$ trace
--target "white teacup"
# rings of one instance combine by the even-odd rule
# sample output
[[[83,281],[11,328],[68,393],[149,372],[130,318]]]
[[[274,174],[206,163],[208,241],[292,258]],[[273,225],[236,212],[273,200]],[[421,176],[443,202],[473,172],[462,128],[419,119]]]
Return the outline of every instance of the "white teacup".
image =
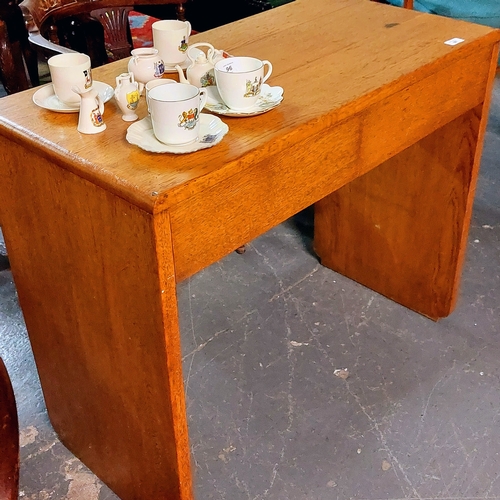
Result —
[[[148,106],[148,110],[149,108],[149,93],[151,89],[162,85],[174,83],[178,83],[174,80],[172,79],[160,78],[162,79],[157,79],[148,81],[145,86],[145,94],[146,102]]]
[[[149,108],[154,134],[159,141],[168,145],[182,145],[191,143],[198,140],[200,112],[206,104],[207,96],[206,89],[200,89],[196,86],[178,83],[163,85],[152,88],[149,92]]]
[[[80,53],[62,53],[49,58],[48,63],[50,73],[55,95],[57,96],[59,100],[68,105],[79,105],[81,99],[79,95],[72,90],[73,87],[77,87],[83,91],[92,88],[91,60],[88,55]]]
[[[172,66],[183,63],[186,59],[186,51],[188,47],[188,43],[191,32],[191,25],[188,21],[168,20],[161,20],[153,23],[152,30],[154,47],[158,50],[161,58],[166,66]]]
[[[230,57],[218,61],[215,65],[215,77],[218,91],[223,101],[229,108],[239,111],[243,111],[254,106],[259,97],[261,90],[261,86],[270,76],[272,72],[272,64],[266,60],[262,60],[251,57]],[[267,72],[264,75],[264,66],[268,66]]]

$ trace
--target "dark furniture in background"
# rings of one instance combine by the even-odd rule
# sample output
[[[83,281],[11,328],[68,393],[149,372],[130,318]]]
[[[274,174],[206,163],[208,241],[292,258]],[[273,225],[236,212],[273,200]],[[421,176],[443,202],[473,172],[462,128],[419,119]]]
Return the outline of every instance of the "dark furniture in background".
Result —
[[[129,56],[132,49],[132,43],[128,18],[128,12],[140,4],[168,5],[175,8],[173,17],[184,19],[184,5],[188,0],[79,0],[72,2],[54,1],[49,5],[45,0],[23,0],[20,5],[27,23],[30,42],[46,56],[73,50],[89,54],[92,60],[93,67]]]
[[[213,2],[202,0],[110,0],[80,0],[62,5],[62,1],[55,1],[49,4],[40,0],[25,0],[18,5],[19,0],[10,0],[0,6],[0,81],[8,94],[17,92],[39,84],[38,59],[46,59],[56,53],[72,50],[89,54],[94,67],[128,56],[132,47],[132,42],[127,14],[131,9],[163,19],[176,18],[182,19],[186,16],[184,6],[187,5],[187,16],[195,31],[205,31],[263,11],[277,7],[294,0],[220,0]]]
[[[189,0],[186,8],[187,12],[186,17],[191,23],[194,30],[201,32],[226,24],[293,1],[294,0],[217,0],[213,1],[203,0]],[[170,14],[169,6],[137,6],[138,11],[151,15],[158,18],[167,18]]]
[[[21,11],[15,0],[0,3],[0,81],[9,95],[39,84],[36,52],[30,46]]]
[[[11,383],[10,378],[2,359],[0,357],[0,499],[5,500],[18,500],[19,478],[19,431],[17,411],[15,398]]]

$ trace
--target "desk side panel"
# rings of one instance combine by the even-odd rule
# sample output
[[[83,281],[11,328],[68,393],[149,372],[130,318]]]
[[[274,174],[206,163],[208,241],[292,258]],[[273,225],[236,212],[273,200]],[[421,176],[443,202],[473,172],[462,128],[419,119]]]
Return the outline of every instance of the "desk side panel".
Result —
[[[62,442],[124,500],[191,499],[190,464],[182,380],[175,284],[168,216],[156,222],[151,215],[15,144],[0,137],[0,154],[2,225],[13,273],[35,358],[50,419]]]
[[[315,204],[315,248],[323,264],[410,308],[435,319],[448,315],[452,310],[458,278],[458,260],[461,252],[462,232],[468,228],[467,203],[472,181],[473,162],[480,120],[480,108],[468,112],[358,179]]]
[[[440,90],[429,86],[427,95],[414,99],[402,99],[401,106],[413,120],[425,125],[415,114],[415,101],[429,102],[428,122],[447,108],[460,114],[455,119],[436,130],[429,126],[426,136],[376,168],[317,203],[315,213],[315,248],[323,264],[416,311],[435,319],[448,316],[456,304],[470,221],[498,52],[496,45],[473,64],[464,64],[460,86],[466,90],[469,85],[481,90],[481,102],[468,111],[463,111],[463,99],[451,92],[448,106],[433,108],[432,93]],[[388,113],[396,128],[392,133],[401,135],[405,140],[408,128],[400,117]],[[383,144],[384,136],[391,133],[390,123],[380,123],[378,140]],[[363,145],[363,152],[376,151],[376,136]],[[385,109],[387,103],[381,103],[380,108]]]

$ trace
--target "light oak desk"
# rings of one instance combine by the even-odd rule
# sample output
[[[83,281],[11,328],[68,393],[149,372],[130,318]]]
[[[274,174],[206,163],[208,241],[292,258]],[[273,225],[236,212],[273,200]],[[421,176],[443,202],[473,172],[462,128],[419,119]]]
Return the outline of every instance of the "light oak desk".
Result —
[[[95,137],[76,132],[77,114],[58,114],[38,108],[31,101],[33,90],[0,99],[0,218],[51,421],[64,444],[124,499],[192,499],[192,486],[179,337],[176,284],[309,205],[315,203],[315,247],[322,263],[433,319],[448,315],[454,307],[464,255],[492,83],[494,78],[500,31],[361,0],[300,0],[196,37],[233,53],[271,59],[275,69],[269,83],[285,88],[283,104],[267,114],[250,118],[224,119],[231,129],[220,145],[194,154],[180,156],[148,153],[125,142],[126,127],[113,101],[108,102],[104,116],[108,129]],[[94,79],[114,84],[114,77],[126,69],[126,60],[95,70]],[[443,42],[457,37],[465,41],[452,47]]]

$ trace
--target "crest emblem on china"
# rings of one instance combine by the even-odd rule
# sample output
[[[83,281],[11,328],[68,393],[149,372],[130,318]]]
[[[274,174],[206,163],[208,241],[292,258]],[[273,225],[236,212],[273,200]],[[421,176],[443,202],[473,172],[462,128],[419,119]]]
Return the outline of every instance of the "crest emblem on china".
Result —
[[[92,85],[92,76],[91,69],[87,69],[89,70],[84,70],[83,72],[85,79],[84,88],[87,89],[91,87]]]
[[[126,94],[127,106],[128,110],[129,109],[135,110],[139,104],[139,100],[140,96],[138,90],[133,91]]]
[[[213,70],[210,70],[210,71],[206,73],[200,78],[200,82],[203,88],[204,87],[210,86],[214,86],[216,85],[215,76]]]
[[[178,50],[182,52],[186,52],[188,45],[186,41],[186,40],[185,36],[181,41],[179,46],[178,49]]]
[[[99,108],[98,106],[91,111],[91,117],[92,125],[96,127],[101,127],[104,123],[103,118]]]
[[[179,122],[178,126],[190,130],[195,127],[199,117],[199,113],[198,108],[192,108],[187,111],[183,111],[179,117]]]
[[[154,73],[154,77],[158,78],[162,76],[164,74],[165,70],[165,68],[163,60],[159,60],[159,61],[154,63],[154,67],[155,71]]]
[[[246,90],[244,96],[245,97],[254,97],[259,95],[261,90],[262,81],[262,77],[258,78],[256,76],[253,82],[249,80],[246,81]]]

